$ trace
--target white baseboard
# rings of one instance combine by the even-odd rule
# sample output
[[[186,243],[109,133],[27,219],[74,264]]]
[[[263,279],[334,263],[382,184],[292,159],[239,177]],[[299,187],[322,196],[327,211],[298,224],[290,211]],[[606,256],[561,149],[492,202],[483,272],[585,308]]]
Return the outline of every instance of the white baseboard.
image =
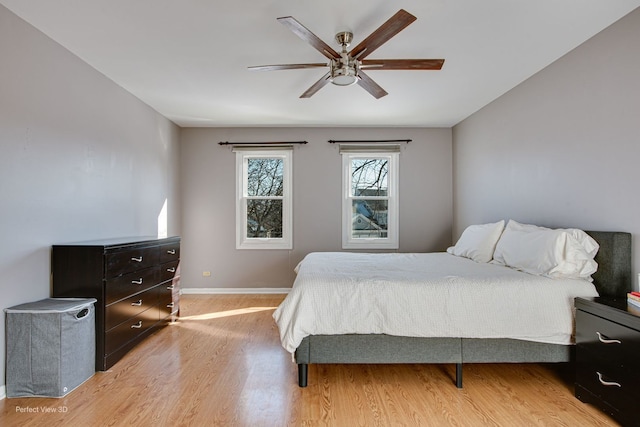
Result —
[[[0,400],[2,400],[6,398],[6,387],[7,386],[3,385],[1,386],[0,387]]]
[[[193,295],[202,294],[288,294],[292,288],[181,288],[181,294],[195,294]]]

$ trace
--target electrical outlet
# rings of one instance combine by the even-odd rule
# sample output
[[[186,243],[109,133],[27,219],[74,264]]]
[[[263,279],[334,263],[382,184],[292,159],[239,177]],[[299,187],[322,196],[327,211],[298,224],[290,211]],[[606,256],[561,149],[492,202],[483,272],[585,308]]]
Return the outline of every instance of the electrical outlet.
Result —
[[[209,277],[211,276],[211,272],[209,271],[203,271],[202,276],[205,277]]]

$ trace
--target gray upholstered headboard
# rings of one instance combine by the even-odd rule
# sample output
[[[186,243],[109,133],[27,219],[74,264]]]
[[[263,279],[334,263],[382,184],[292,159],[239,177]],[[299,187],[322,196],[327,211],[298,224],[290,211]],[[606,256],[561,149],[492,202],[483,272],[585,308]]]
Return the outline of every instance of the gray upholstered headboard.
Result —
[[[631,234],[624,232],[615,232],[585,231],[599,243],[600,248],[594,260],[598,263],[598,271],[592,275],[594,283],[601,297],[625,297],[626,293],[630,291],[632,286],[631,267]]]

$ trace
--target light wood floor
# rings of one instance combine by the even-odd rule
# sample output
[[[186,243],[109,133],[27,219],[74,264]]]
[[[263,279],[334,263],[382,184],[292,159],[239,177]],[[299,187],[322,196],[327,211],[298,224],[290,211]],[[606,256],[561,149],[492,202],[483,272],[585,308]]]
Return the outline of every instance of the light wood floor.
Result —
[[[182,317],[180,321],[159,331],[137,347],[108,372],[98,373],[64,398],[13,398],[0,401],[0,425],[5,426],[221,426],[396,426],[600,426],[616,424],[596,409],[574,398],[571,374],[562,365],[512,364],[464,365],[464,389],[457,389],[454,384],[455,366],[448,365],[310,365],[309,370],[309,386],[304,389],[297,387],[297,367],[279,344],[278,332],[271,315],[283,297],[279,295],[220,295],[210,296],[188,295],[182,298]]]

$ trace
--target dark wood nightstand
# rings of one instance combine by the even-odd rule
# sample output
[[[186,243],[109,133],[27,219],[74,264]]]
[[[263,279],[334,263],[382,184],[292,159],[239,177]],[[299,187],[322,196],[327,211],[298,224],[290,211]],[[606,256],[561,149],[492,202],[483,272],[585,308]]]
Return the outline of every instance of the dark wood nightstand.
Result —
[[[640,403],[640,309],[628,304],[626,299],[595,298],[591,299],[575,298],[576,314],[576,372],[575,395],[580,401],[592,404],[609,414],[623,425],[640,425],[640,415],[637,410]]]

